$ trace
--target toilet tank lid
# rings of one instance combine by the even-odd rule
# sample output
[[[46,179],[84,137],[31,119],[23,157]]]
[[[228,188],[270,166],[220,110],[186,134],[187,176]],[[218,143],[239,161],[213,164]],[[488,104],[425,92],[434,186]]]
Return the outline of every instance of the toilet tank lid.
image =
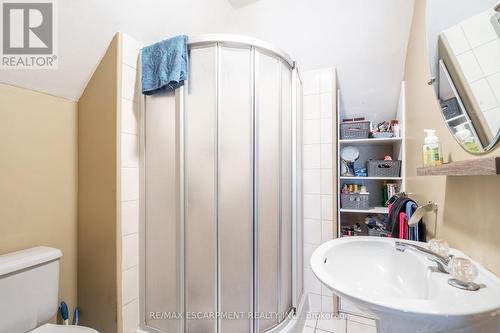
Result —
[[[62,253],[59,249],[43,246],[39,246],[6,254],[0,256],[0,278],[4,275],[13,273],[17,271],[52,261],[62,257]]]

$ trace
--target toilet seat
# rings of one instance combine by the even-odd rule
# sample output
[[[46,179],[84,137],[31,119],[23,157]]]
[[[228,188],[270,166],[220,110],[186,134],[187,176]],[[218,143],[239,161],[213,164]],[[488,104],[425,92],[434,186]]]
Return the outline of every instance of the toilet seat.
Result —
[[[28,332],[31,333],[99,333],[99,332],[93,329],[86,327],[82,326],[70,325],[63,325],[45,324],[31,331]]]

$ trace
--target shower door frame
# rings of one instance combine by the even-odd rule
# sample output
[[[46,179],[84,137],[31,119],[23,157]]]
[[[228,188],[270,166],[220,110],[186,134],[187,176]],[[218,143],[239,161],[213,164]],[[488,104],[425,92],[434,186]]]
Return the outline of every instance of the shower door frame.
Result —
[[[219,53],[221,45],[247,47],[251,48],[253,62],[252,66],[253,96],[252,105],[254,121],[253,136],[257,130],[256,126],[257,109],[256,105],[258,82],[256,78],[256,50],[277,57],[290,67],[291,73],[291,173],[291,269],[291,311],[295,313],[304,295],[302,267],[298,267],[298,259],[300,255],[303,264],[303,254],[299,253],[299,249],[303,251],[303,244],[297,244],[297,230],[299,226],[303,235],[303,225],[302,208],[298,210],[298,206],[302,207],[302,173],[302,144],[301,140],[302,116],[302,100],[299,96],[302,92],[300,88],[302,83],[295,61],[285,52],[269,43],[249,37],[229,34],[205,34],[188,38],[188,48],[215,45]],[[145,264],[146,260],[145,241],[146,206],[145,202],[146,186],[146,137],[145,133],[146,127],[145,115],[146,103],[146,96],[141,96],[139,103],[140,116],[139,123],[140,133],[139,137],[140,175],[139,191],[140,195],[139,206],[139,312],[139,329],[148,332],[162,333],[163,332],[146,325],[145,289]],[[184,153],[185,85],[175,90],[176,110],[179,114],[179,121],[177,125],[179,129],[179,201],[179,256],[179,306],[185,313],[185,237],[184,178],[185,158]],[[252,283],[253,302],[252,311],[258,310],[256,306],[258,299],[258,280],[257,275],[259,263],[257,236],[258,236],[258,223],[255,218],[258,211],[255,188],[257,179],[254,175],[253,182],[254,186],[253,190],[254,202],[253,213],[254,229],[252,234],[254,239],[252,248],[254,261],[252,267]],[[265,332],[267,333],[279,332],[289,321],[290,316]],[[259,333],[258,320],[254,319],[250,321],[252,333]],[[186,320],[182,318],[180,325],[180,332],[185,332],[186,326]],[[254,137],[254,174],[255,166],[256,142]],[[300,290],[298,290],[298,274],[301,274]],[[220,285],[217,285],[218,301],[220,300]],[[280,88],[280,102],[284,92]],[[220,332],[220,325],[217,323],[217,332]],[[217,61],[221,61],[218,54]]]

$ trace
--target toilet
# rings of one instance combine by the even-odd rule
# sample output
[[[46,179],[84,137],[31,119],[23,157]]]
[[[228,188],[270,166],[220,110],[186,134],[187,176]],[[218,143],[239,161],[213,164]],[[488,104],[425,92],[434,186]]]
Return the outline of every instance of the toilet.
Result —
[[[0,333],[100,333],[93,329],[81,326],[56,325],[48,323],[58,312],[59,265],[62,252],[54,248],[40,246],[0,256]]]

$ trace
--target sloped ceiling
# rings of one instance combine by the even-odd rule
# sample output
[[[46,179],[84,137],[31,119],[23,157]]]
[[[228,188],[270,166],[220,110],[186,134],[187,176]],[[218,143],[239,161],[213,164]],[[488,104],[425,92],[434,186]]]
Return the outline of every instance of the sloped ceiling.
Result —
[[[225,31],[229,25],[234,10],[227,0],[83,0],[63,0],[57,1],[58,7],[59,31],[59,68],[55,70],[0,70],[0,81],[22,87],[39,91],[73,100],[78,100],[92,74],[106,50],[112,38],[117,31],[122,31],[145,43],[150,43],[164,39],[170,36],[181,34],[191,35],[212,32]]]
[[[242,34],[251,34],[255,37],[263,39],[277,45],[294,56],[302,70],[333,66],[337,68],[343,106],[346,115],[350,117],[366,116],[375,121],[395,117],[401,82],[404,76],[404,66],[408,41],[413,15],[413,0],[315,0],[311,1],[297,0],[263,0],[238,10],[233,17],[233,29]]]
[[[191,35],[218,32],[243,34],[268,41],[283,49],[295,58],[302,70],[333,66],[337,67],[346,115],[364,115],[371,114],[376,118],[383,118],[385,114],[393,116],[399,94],[399,86],[403,76],[407,42],[412,18],[413,0],[229,0],[238,2],[237,9],[227,0],[142,0],[66,0],[58,1],[59,19],[59,69],[30,71],[12,70],[0,70],[0,81],[77,101],[115,32],[122,31],[147,44],[178,34]]]

